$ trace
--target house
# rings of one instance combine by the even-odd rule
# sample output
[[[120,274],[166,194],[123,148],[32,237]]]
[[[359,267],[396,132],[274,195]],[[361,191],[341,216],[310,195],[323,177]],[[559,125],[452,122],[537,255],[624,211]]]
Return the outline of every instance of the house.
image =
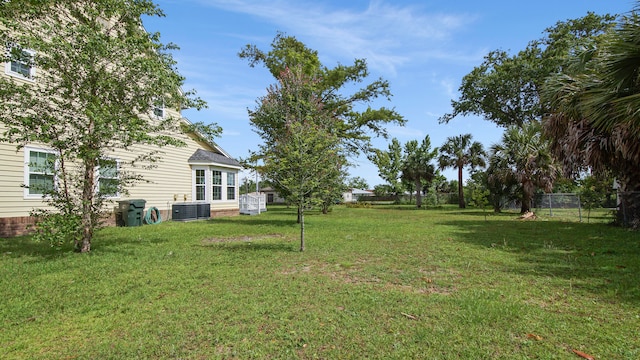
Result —
[[[145,180],[128,189],[128,196],[115,192],[109,196],[112,206],[117,207],[119,201],[131,199],[143,199],[147,209],[154,207],[158,209],[163,220],[172,218],[172,209],[175,204],[192,203],[209,204],[208,211],[211,217],[239,214],[239,172],[242,166],[217,144],[204,140],[195,133],[180,133],[174,135],[184,142],[185,146],[179,147],[168,146],[156,149],[162,153],[160,161],[152,168],[127,168],[127,164],[140,154],[150,152],[148,146],[132,146],[128,150],[116,149],[109,153],[109,157],[97,172],[101,189],[126,171],[134,172]],[[42,144],[31,143],[18,150],[14,144],[0,142],[0,238],[25,234],[34,220],[29,214],[33,208],[46,208],[40,188],[57,185],[57,179],[46,171],[49,163],[56,160],[56,153]],[[3,64],[0,76],[9,77],[29,87],[38,81],[38,69],[27,61],[16,59]],[[189,120],[181,116],[180,110],[167,108],[158,103],[152,115],[160,119],[171,118],[188,126]],[[105,221],[115,225],[115,213]],[[0,123],[0,134],[7,130]]]
[[[285,204],[285,199],[280,196],[274,189],[270,187],[265,187],[267,188],[260,189],[260,193],[265,195],[266,197],[266,203],[269,204]]]
[[[162,219],[172,219],[171,209],[173,205],[187,202],[210,203],[210,217],[234,215],[239,214],[239,187],[238,174],[241,169],[240,164],[216,144],[204,142],[192,135],[179,135],[187,145],[183,147],[163,147],[163,158],[155,168],[135,170],[148,182],[142,182],[129,189],[129,195],[125,197],[116,193],[110,198],[116,206],[118,201],[129,199],[145,199],[147,208],[156,207],[160,212]],[[55,155],[51,150],[38,144],[30,144],[17,151],[14,144],[0,143],[0,238],[26,234],[29,225],[35,221],[28,215],[32,209],[44,207],[42,196],[25,187],[37,182],[52,181],[46,174],[40,173],[34,164]],[[116,151],[110,156],[117,164],[132,159],[137,155],[135,147],[128,151]],[[108,223],[115,223],[115,216],[106,219]],[[0,124],[0,133],[4,130]],[[179,121],[188,121],[183,118]]]
[[[360,201],[365,200],[362,198],[369,197],[374,196],[374,195],[373,191],[352,188],[347,191],[343,193],[343,202],[348,203]]]

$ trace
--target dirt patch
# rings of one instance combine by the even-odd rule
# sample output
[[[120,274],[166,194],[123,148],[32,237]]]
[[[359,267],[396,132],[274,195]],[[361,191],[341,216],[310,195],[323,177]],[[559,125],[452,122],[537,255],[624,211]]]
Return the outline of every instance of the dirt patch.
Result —
[[[519,220],[533,220],[537,219],[537,216],[532,212],[527,212],[518,217]]]
[[[281,234],[269,234],[265,235],[246,235],[231,237],[216,237],[204,239],[203,242],[205,244],[226,243],[237,242],[250,242],[271,239],[285,239],[285,236]]]
[[[357,259],[348,264],[317,262],[303,264],[305,265],[292,266],[282,269],[279,273],[283,275],[289,275],[307,273],[312,273],[330,278],[333,280],[347,284],[358,285],[368,285],[383,291],[392,290],[409,293],[450,295],[458,290],[453,286],[439,285],[438,275],[443,276],[439,272],[434,269],[420,269],[419,271],[423,276],[408,284],[399,279],[390,279],[386,280],[378,277],[372,274],[362,273],[362,266],[368,262],[366,259]],[[444,275],[457,277],[458,273],[450,272]]]

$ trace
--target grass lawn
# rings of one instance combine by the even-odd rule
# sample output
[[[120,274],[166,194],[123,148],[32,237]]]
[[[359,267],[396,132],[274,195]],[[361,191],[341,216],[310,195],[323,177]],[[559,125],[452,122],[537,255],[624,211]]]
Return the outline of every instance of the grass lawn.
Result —
[[[307,250],[300,254],[295,210],[275,207],[260,216],[242,216],[187,223],[170,222],[136,228],[107,228],[98,232],[89,255],[74,254],[69,249],[55,250],[26,238],[0,239],[0,359],[213,359],[217,358],[260,359],[315,358],[328,359],[371,358],[390,359],[581,359],[573,350],[581,351],[598,359],[640,359],[640,234],[601,223],[566,222],[544,216],[535,221],[518,221],[513,213],[485,217],[482,211],[448,208],[417,210],[408,207],[378,206],[368,209],[337,207],[328,216],[312,212],[306,216]]]

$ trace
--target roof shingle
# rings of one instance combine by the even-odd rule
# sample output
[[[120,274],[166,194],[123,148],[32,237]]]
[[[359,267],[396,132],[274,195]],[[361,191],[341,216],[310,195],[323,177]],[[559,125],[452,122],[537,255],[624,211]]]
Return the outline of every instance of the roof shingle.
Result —
[[[228,165],[241,167],[241,164],[236,160],[215,152],[209,151],[203,149],[199,149],[188,159],[189,163],[200,163],[204,162],[209,163],[215,163]]]

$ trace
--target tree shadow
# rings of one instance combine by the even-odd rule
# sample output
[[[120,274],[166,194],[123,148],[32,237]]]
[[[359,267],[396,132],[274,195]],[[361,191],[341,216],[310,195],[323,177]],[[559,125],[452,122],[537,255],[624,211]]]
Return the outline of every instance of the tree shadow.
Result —
[[[73,252],[73,247],[70,245],[57,248],[53,247],[48,243],[35,241],[29,236],[19,236],[21,237],[5,238],[0,238],[0,254],[4,257],[10,257],[14,258],[27,257],[51,260],[61,258]]]
[[[211,219],[206,221],[206,223],[210,223],[211,225],[222,224],[239,224],[243,226],[258,226],[267,225],[277,227],[290,227],[294,225],[298,225],[295,218],[288,220],[282,219],[264,218],[259,218],[260,215],[241,215],[243,216],[230,218],[228,217]]]
[[[501,251],[515,256],[519,265],[505,270],[524,276],[547,277],[556,277],[570,281],[573,287],[599,296],[610,297],[627,302],[640,303],[640,284],[637,280],[637,275],[640,270],[640,237],[638,233],[604,224],[590,224],[553,221],[489,220],[451,220],[437,223],[458,229],[453,239],[485,248],[489,251]]]
[[[258,241],[248,241],[244,242],[227,242],[202,245],[198,245],[205,248],[209,248],[221,251],[232,252],[255,252],[262,251],[285,252],[299,252],[299,246],[293,242],[271,243],[266,243]]]
[[[91,244],[91,253],[97,253],[103,251],[113,252],[113,249],[120,248],[124,246],[135,246],[162,243],[167,242],[171,239],[159,232],[150,232],[145,229],[139,228],[118,228],[112,229],[108,228],[97,230]],[[22,236],[11,238],[0,238],[0,255],[13,258],[28,257],[33,259],[33,261],[44,260],[53,260],[73,254],[82,255],[75,251],[71,243],[58,247],[52,247],[48,242],[39,242],[34,240],[29,236]],[[125,249],[120,252],[128,253],[132,252]],[[144,235],[144,241],[140,238]]]
[[[92,242],[91,248],[91,252],[95,254],[103,252],[106,253],[117,253],[125,255],[135,255],[136,251],[134,248],[142,246],[157,245],[171,241],[170,235],[165,233],[152,231],[147,227],[132,229],[125,228],[114,230],[109,228],[108,233],[98,233]],[[117,233],[113,234],[115,230]]]

